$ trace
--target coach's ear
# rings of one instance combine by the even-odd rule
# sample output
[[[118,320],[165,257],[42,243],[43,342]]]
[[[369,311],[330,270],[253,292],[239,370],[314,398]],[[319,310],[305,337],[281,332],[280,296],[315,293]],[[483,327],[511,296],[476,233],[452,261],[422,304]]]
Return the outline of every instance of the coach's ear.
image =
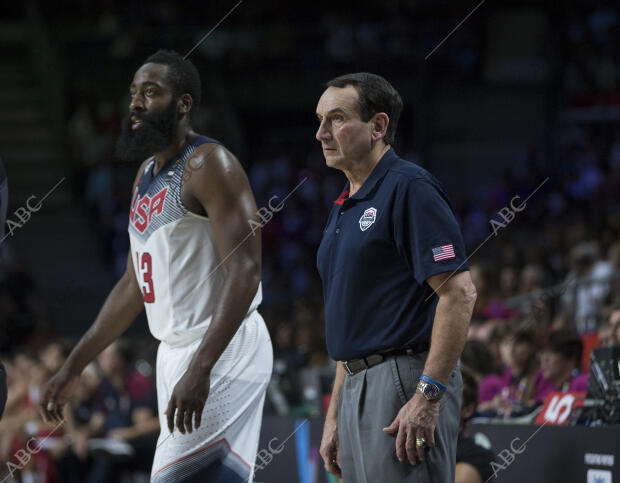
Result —
[[[387,114],[383,112],[375,114],[371,120],[371,137],[373,142],[376,142],[384,138],[389,124],[389,118]]]
[[[177,107],[179,114],[187,115],[191,110],[193,104],[193,100],[190,94],[187,93],[180,96],[178,100]]]

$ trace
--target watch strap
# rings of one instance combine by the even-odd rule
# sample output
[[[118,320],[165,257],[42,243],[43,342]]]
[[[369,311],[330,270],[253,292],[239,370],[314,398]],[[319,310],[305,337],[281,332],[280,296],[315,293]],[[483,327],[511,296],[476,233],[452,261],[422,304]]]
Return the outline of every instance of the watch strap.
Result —
[[[420,375],[420,380],[434,385],[438,387],[442,392],[446,392],[447,387],[439,382],[425,375]]]

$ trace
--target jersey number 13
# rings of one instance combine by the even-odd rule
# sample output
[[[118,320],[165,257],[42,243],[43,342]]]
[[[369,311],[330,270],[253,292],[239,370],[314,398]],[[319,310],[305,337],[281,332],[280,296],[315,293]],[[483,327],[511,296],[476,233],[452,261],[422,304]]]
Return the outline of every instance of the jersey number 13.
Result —
[[[152,276],[152,259],[150,253],[144,252],[140,258],[139,252],[136,252],[137,264],[139,271],[138,280],[141,287],[144,303],[153,303],[155,299]]]

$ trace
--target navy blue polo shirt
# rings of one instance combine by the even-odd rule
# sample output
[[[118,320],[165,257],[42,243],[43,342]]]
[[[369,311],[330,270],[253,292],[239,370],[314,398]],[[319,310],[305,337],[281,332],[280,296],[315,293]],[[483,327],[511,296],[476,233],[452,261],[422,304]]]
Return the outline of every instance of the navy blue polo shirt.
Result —
[[[413,163],[402,159],[390,148],[384,155],[359,190],[352,196],[348,197],[348,183],[340,197],[334,202],[317,255],[318,269],[323,282],[327,347],[330,357],[336,360],[347,360],[367,356],[381,350],[402,348],[415,343],[429,341],[438,297],[426,282],[430,276],[456,270],[468,270],[464,245],[460,229],[447,197],[439,182],[427,171]]]

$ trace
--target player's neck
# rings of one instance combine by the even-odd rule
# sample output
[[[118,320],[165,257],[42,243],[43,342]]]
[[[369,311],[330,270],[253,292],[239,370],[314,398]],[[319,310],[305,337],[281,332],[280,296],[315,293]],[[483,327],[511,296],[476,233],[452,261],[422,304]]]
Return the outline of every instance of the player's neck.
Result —
[[[384,144],[374,146],[365,158],[354,162],[347,168],[343,170],[349,182],[349,196],[354,195],[361,187],[372,172],[383,156],[389,149],[391,145]]]
[[[171,142],[166,149],[155,154],[155,165],[153,170],[153,174],[157,174],[163,167],[168,160],[176,154],[193,138],[198,135],[189,127],[179,128],[179,129]]]

